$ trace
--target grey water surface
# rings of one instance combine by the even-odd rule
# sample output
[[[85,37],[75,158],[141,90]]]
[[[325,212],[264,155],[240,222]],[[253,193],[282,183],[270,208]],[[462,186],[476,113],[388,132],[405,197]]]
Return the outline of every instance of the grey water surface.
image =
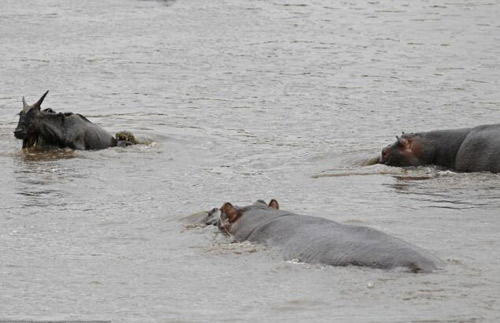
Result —
[[[77,1],[49,0],[2,0],[0,10],[0,320],[111,320],[115,322],[494,322],[500,321],[500,176],[488,173],[460,174],[428,167],[405,170],[378,165],[360,166],[402,132],[464,127],[500,121],[500,2],[492,0],[369,1],[231,0],[141,1],[137,0]],[[230,202],[240,205],[276,198],[283,209],[376,228],[430,251],[445,262],[442,269],[429,275],[351,267],[333,267],[287,262],[266,247],[234,243],[215,229],[190,226],[181,221],[185,216]],[[51,90],[43,105],[57,111],[81,113],[110,132],[127,130],[151,144],[95,151],[22,152],[21,141],[13,137],[23,97],[32,104],[47,90]]]

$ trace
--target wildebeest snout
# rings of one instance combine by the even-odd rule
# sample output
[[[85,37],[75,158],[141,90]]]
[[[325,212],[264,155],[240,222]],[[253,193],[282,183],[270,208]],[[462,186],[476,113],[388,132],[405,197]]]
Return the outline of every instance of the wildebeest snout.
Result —
[[[14,132],[15,137],[18,139],[24,139],[26,136],[26,131],[23,129],[18,127]]]

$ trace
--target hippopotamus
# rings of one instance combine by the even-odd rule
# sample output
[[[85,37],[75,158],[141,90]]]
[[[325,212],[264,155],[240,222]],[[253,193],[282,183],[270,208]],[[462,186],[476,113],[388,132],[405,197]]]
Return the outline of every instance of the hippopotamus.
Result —
[[[459,172],[481,172],[486,171],[494,173],[500,172],[500,124],[491,124],[468,128],[444,130],[406,134],[398,137],[396,142],[383,149],[379,163],[391,166],[402,166],[400,167],[412,166],[435,165]]]
[[[136,143],[135,139],[129,132],[118,133],[116,138],[99,126],[93,123],[82,115],[71,113],[56,113],[52,108],[41,110],[41,105],[49,91],[47,91],[37,102],[32,105],[28,105],[23,96],[23,108],[19,115],[19,121],[14,133],[16,138],[23,140],[23,148],[37,147],[40,148],[68,148],[80,150],[96,150],[117,146],[125,146]],[[133,137],[134,142],[126,140]],[[124,136],[125,140],[120,140]]]
[[[234,206],[228,202],[220,208],[215,208],[208,212],[205,219],[205,225],[217,225],[221,231],[230,235],[238,242],[248,241],[259,244],[263,244],[280,251],[285,259],[291,260],[296,259],[306,263],[339,266],[355,265],[385,269],[403,268],[411,272],[429,272],[438,268],[440,260],[428,252],[398,238],[389,235],[369,227],[344,224],[323,218],[297,214],[292,212],[280,210],[278,202],[273,199],[267,204],[260,199],[252,205],[243,207]]]

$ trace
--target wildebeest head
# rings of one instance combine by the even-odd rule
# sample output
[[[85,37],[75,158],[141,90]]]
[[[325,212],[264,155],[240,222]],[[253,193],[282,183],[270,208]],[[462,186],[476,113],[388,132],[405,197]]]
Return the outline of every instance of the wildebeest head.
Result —
[[[19,121],[17,126],[14,132],[15,137],[19,139],[23,140],[23,148],[31,147],[35,145],[39,134],[39,126],[37,122],[37,116],[41,113],[41,105],[44,99],[49,91],[47,91],[37,102],[32,105],[28,105],[23,96],[23,108],[19,115]]]
[[[253,207],[262,207],[266,208],[266,207],[275,209],[279,209],[279,203],[273,198],[267,205],[263,200],[259,200],[251,206],[247,207],[241,207],[243,208],[233,206],[231,203],[227,202],[220,208],[219,219],[217,223],[218,227],[223,231],[228,232],[232,224],[242,217],[246,211]]]

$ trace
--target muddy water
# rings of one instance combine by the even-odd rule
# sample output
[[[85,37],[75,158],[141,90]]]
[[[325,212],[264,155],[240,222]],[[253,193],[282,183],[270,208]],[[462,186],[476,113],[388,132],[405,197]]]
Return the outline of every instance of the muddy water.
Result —
[[[499,238],[500,176],[489,174],[461,174],[429,168],[402,170],[378,165],[360,166],[400,133],[498,122],[500,103],[500,4],[494,1],[376,1],[365,3],[354,1],[121,1],[4,0],[0,6],[0,181],[0,319],[84,320],[105,319],[117,322],[289,321],[332,322],[493,322],[500,319]],[[377,228],[431,251],[446,263],[442,271],[421,275],[369,269],[323,267],[283,261],[273,250],[247,244],[233,244],[213,229],[184,226],[182,217],[229,201],[243,206],[259,198],[277,198],[284,209]],[[13,135],[22,96],[32,103],[47,90],[51,90],[43,105],[59,111],[79,112],[110,131],[128,130],[154,144],[89,152],[27,153]]]

